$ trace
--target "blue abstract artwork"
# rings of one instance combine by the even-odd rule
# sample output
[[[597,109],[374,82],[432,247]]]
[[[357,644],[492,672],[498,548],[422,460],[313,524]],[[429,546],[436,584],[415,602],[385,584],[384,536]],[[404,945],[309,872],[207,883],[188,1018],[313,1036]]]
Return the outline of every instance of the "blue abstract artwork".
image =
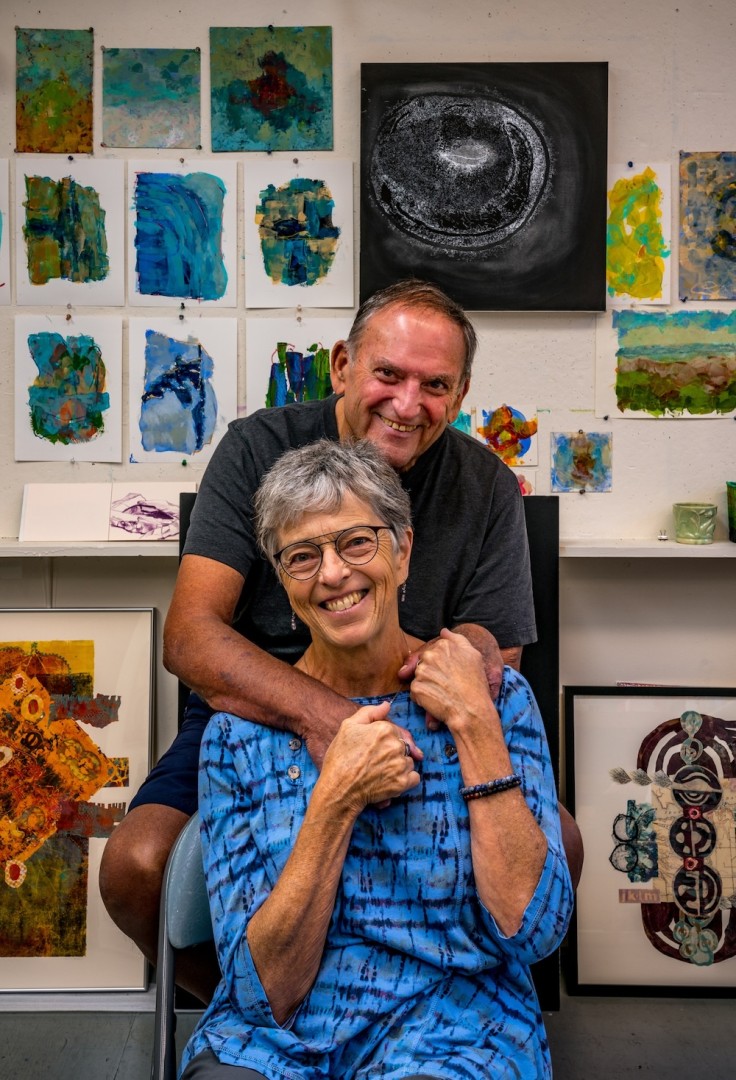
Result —
[[[217,416],[217,401],[212,382],[214,365],[211,357],[198,340],[179,340],[150,329],[146,334],[144,390],[141,400],[139,424],[143,448],[147,451],[193,454],[203,449],[211,440],[214,433]]]

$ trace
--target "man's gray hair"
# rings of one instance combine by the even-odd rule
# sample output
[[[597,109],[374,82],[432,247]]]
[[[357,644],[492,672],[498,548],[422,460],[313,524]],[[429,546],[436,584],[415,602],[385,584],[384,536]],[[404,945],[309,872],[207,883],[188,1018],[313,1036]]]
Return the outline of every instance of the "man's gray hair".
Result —
[[[369,320],[378,312],[390,306],[420,309],[442,315],[455,324],[463,335],[464,349],[462,383],[470,379],[473,359],[477,348],[477,338],[475,330],[463,308],[448,296],[436,284],[415,278],[408,278],[400,281],[378,291],[362,303],[356,315],[347,340],[349,357],[353,360]]]
[[[278,550],[280,531],[296,526],[304,515],[319,512],[331,513],[340,509],[346,495],[352,495],[368,505],[376,520],[360,524],[385,524],[390,528],[395,550],[411,524],[410,500],[395,471],[376,447],[366,440],[344,443],[323,439],[306,446],[286,451],[266,473],[254,497],[254,521],[257,541],[269,560],[275,565],[274,553]]]

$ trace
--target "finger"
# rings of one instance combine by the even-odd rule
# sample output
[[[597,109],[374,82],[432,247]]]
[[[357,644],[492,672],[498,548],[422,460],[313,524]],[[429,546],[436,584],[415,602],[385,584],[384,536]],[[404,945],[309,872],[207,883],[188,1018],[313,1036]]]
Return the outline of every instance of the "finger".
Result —
[[[390,705],[390,701],[386,701],[373,705],[363,706],[354,713],[351,719],[360,724],[369,724],[386,718],[388,714]]]
[[[414,676],[417,665],[419,661],[419,653],[416,652],[409,654],[398,671],[398,679],[403,682],[409,681]]]

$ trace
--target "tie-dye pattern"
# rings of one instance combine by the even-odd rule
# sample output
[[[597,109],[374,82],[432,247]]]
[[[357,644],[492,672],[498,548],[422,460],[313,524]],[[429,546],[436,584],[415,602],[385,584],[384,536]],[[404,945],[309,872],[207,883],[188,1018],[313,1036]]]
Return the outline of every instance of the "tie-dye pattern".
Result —
[[[516,672],[506,669],[498,706],[514,769],[522,775],[525,798],[549,841],[541,878],[516,936],[505,938],[476,894],[472,873],[468,808],[458,793],[462,781],[456,752],[448,731],[426,732],[423,712],[403,693],[391,704],[391,719],[411,730],[425,754],[419,786],[384,810],[366,809],[354,827],[320,970],[312,990],[286,1026],[276,1025],[245,940],[248,919],[264,902],[283,869],[301,825],[317,772],[300,740],[221,712],[211,719],[202,743],[200,785],[203,848],[217,945],[224,978],[185,1050],[183,1066],[202,1049],[210,1048],[222,1062],[257,1069],[271,1080],[332,1080],[336,1077],[396,1080],[419,1073],[448,1080],[513,1077],[538,1080],[551,1075],[548,1046],[528,966],[559,946],[572,908],[572,892],[560,836],[555,787],[542,722],[527,683]]]

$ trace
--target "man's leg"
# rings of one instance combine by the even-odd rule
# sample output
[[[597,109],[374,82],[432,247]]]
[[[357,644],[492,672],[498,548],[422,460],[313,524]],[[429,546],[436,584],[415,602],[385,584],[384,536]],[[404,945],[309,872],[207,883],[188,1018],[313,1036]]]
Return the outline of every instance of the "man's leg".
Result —
[[[566,855],[573,887],[576,891],[581,876],[584,857],[584,852],[581,832],[575,820],[561,803],[558,806],[560,817],[562,840]]]

